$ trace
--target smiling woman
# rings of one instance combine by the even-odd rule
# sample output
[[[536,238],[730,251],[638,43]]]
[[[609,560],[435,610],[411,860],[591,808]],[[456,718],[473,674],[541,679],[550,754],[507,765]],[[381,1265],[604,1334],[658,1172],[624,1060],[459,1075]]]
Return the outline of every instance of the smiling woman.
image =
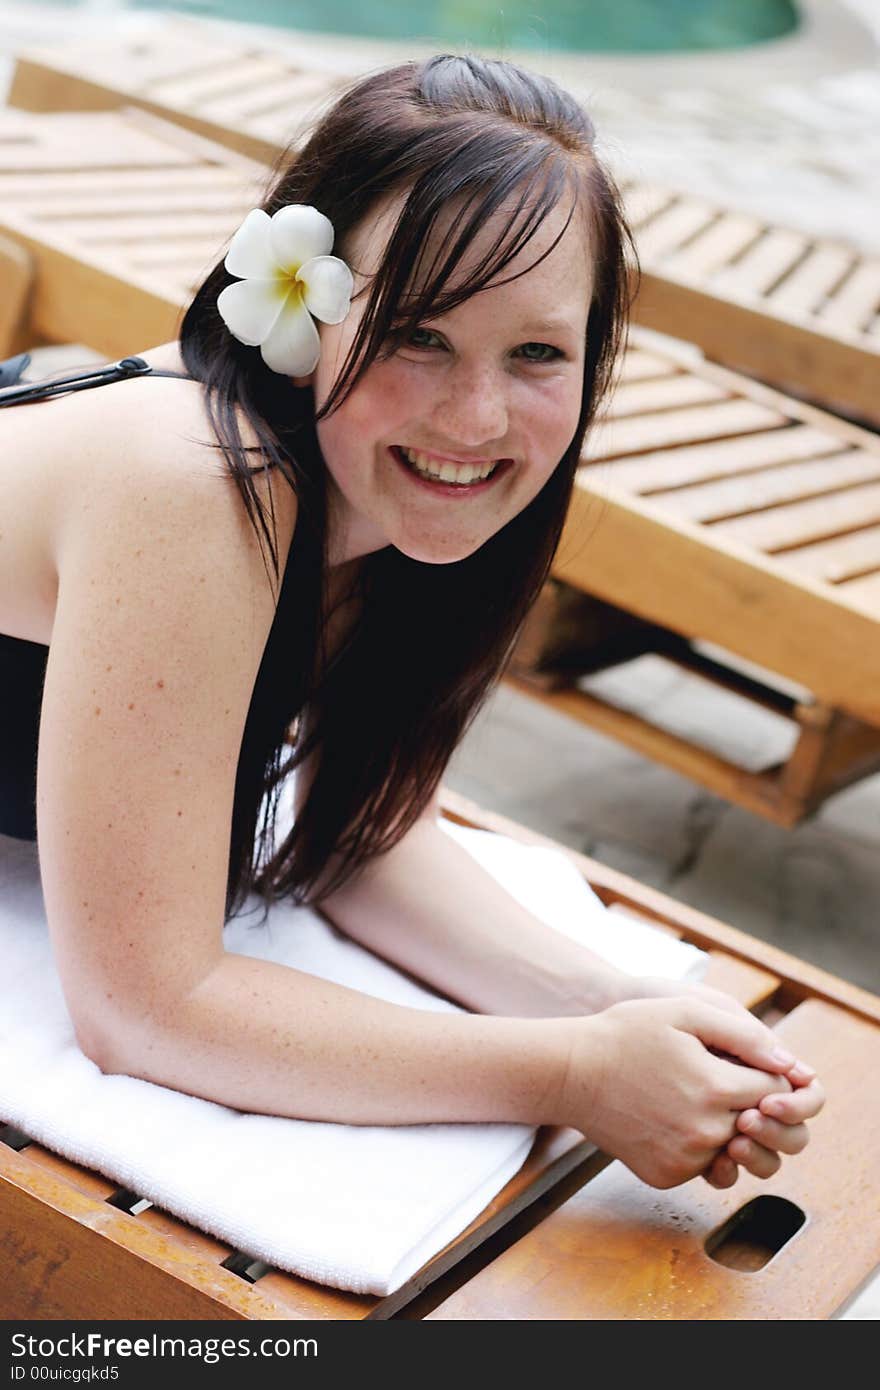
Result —
[[[301,150],[282,159],[263,198],[196,293],[176,341],[96,374],[91,382],[43,408],[1,411],[0,512],[17,548],[0,547],[0,622],[7,635],[49,645],[40,713],[37,812],[42,883],[54,953],[80,1046],[98,1065],[248,1111],[360,1124],[515,1120],[576,1126],[660,1187],[703,1173],[720,1186],[735,1180],[737,1161],[765,1178],[807,1141],[804,1123],[822,1104],[817,1081],[777,1048],[772,1032],[718,992],[625,975],[524,909],[435,824],[438,786],[450,754],[500,675],[558,544],[586,430],[610,385],[626,319],[628,237],[614,186],[595,156],[590,118],[554,83],[507,63],[443,56],[373,74],[343,95]],[[317,905],[345,934],[484,1017],[395,1006],[276,962],[224,951],[222,928],[253,894]],[[295,817],[279,827],[279,796],[296,771]],[[771,1120],[757,1109],[774,1091],[783,1097]]]
[[[332,109],[276,180],[260,211],[273,220],[290,205],[315,205],[334,227],[333,251],[354,273],[352,311],[341,323],[321,326],[321,355],[314,372],[294,377],[297,393],[252,349],[217,328],[217,306],[230,291],[229,261],[209,275],[184,319],[180,346],[188,370],[206,384],[209,409],[247,503],[246,464],[224,425],[232,401],[246,408],[270,462],[292,482],[299,502],[298,530],[255,695],[267,703],[263,720],[246,731],[240,763],[229,892],[253,885],[252,854],[261,790],[284,772],[277,760],[279,735],[307,706],[308,727],[286,766],[311,757],[315,773],[293,831],[258,873],[262,892],[331,892],[376,854],[389,850],[424,813],[457,742],[500,674],[526,613],[543,584],[560,534],[585,431],[610,383],[626,312],[628,239],[615,187],[594,154],[592,123],[574,99],[547,80],[507,64],[449,57],[400,66],[363,80]],[[332,665],[325,668],[319,649],[328,614],[320,611],[321,574],[334,573],[357,620]],[[283,633],[290,622],[297,650],[315,650],[291,679]],[[492,467],[481,483],[442,476],[442,469]],[[271,812],[263,848],[275,845]]]

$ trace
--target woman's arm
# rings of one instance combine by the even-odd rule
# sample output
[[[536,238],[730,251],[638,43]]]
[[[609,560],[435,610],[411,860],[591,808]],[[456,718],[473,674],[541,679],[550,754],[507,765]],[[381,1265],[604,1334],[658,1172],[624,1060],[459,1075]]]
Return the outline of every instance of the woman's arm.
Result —
[[[137,419],[126,404],[138,383],[121,384],[71,467],[57,535],[58,599],[41,716],[38,786],[39,853],[47,917],[61,979],[80,1045],[99,1064],[232,1106],[278,1115],[364,1123],[473,1120],[554,1121],[596,1134],[647,1178],[664,1184],[698,1173],[704,1153],[733,1137],[734,1111],[757,1106],[770,1090],[787,1090],[770,1055],[774,1036],[761,1023],[675,1000],[646,1001],[637,1016],[608,1009],[594,1018],[515,1018],[441,1014],[391,1005],[276,964],[223,952],[222,924],[236,761],[254,680],[275,609],[257,545],[231,482],[173,432],[157,397]],[[711,1055],[700,1038],[751,1064],[737,1067]],[[648,1146],[628,1157],[631,1136],[648,1136]],[[56,407],[69,422],[83,407]],[[488,958],[502,969],[498,944]]]
[[[593,1014],[627,996],[632,979],[586,948],[545,924],[520,905],[463,847],[443,832],[430,814],[423,817],[390,852],[371,861],[353,882],[322,900],[319,909],[351,938],[471,1009],[484,1013],[534,1017]]]

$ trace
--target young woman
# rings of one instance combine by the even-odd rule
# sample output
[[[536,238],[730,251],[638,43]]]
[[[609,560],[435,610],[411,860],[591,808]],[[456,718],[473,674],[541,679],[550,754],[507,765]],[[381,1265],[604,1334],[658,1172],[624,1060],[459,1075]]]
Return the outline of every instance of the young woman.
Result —
[[[436,824],[436,791],[448,758],[499,675],[559,539],[584,434],[608,389],[625,322],[627,236],[613,185],[595,157],[589,118],[552,82],[504,63],[443,56],[370,76],[340,99],[299,154],[288,157],[187,310],[180,337],[111,376],[113,389],[83,389],[0,412],[0,659],[15,670],[16,708],[4,722],[0,831],[38,836],[46,908],[61,978],[81,1048],[106,1071],[121,1071],[246,1110],[351,1123],[510,1120],[572,1124],[654,1186],[669,1186],[701,1173],[725,1187],[742,1164],[761,1177],[802,1148],[823,1096],[812,1071],[778,1048],[773,1033],[721,993],[622,976],[521,909]],[[314,903],[347,934],[475,1011],[451,1016],[397,1007],[272,963],[224,953],[220,929],[250,892]],[[279,837],[274,815],[282,784],[298,769],[294,828]]]

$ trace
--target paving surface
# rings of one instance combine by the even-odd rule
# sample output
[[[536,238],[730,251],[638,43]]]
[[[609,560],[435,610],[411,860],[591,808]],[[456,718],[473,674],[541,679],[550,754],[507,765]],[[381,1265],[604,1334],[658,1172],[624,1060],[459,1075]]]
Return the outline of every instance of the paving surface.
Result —
[[[777,829],[584,727],[502,687],[490,701],[454,758],[447,782],[474,799],[669,892],[680,899],[872,990],[880,992],[880,776],[868,779],[830,800],[813,820],[791,831]],[[805,33],[756,53],[671,59],[592,60],[528,54],[530,65],[555,72],[589,100],[606,151],[620,169],[717,197],[810,232],[844,237],[872,250],[880,245],[877,193],[880,182],[880,8],[871,0],[807,5]],[[703,686],[650,658],[602,678],[603,692],[667,720],[671,726],[755,763],[787,737],[778,720],[708,697]],[[157,20],[154,14],[114,14],[109,4],[80,11],[0,3],[0,101],[15,48],[103,30],[109,22],[143,29]],[[294,42],[353,72],[391,59],[399,52],[388,45],[307,35]],[[857,1298],[846,1317],[880,1318],[880,1277]],[[43,350],[34,364],[40,375],[86,357],[80,349]]]

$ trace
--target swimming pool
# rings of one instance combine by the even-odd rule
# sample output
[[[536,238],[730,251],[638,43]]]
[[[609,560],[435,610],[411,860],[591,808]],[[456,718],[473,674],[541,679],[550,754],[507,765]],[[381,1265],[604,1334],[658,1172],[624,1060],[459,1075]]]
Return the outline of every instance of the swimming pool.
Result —
[[[175,10],[184,14],[338,34],[349,34],[384,39],[420,39],[459,47],[469,45],[511,49],[622,53],[664,53],[706,51],[737,48],[781,37],[798,26],[798,13],[794,0],[371,0],[368,6],[357,0],[118,0],[117,8],[132,10]],[[66,0],[79,8],[108,9],[106,0]]]

